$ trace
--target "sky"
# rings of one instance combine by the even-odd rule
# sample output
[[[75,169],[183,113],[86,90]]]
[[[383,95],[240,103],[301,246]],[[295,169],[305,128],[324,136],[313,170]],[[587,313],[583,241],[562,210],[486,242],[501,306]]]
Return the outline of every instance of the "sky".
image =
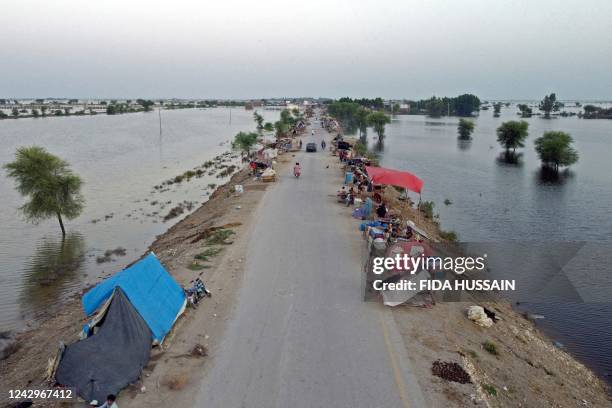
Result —
[[[110,0],[78,1],[20,0],[3,3],[0,14],[0,97],[153,98],[251,98],[296,96],[415,98],[473,93],[484,99],[540,99],[545,93],[556,92],[558,99],[612,99],[612,0],[532,0],[377,0],[327,1],[151,0]]]

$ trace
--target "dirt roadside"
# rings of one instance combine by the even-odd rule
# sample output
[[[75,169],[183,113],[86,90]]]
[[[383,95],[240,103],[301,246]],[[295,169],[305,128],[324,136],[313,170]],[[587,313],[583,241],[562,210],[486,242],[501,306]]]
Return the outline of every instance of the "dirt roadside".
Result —
[[[222,332],[234,306],[236,293],[242,278],[246,246],[250,237],[251,226],[257,206],[267,189],[274,188],[275,183],[264,183],[254,180],[246,169],[235,174],[227,184],[219,187],[203,205],[157,238],[150,247],[178,283],[185,286],[193,279],[200,276],[212,293],[212,297],[202,299],[197,309],[189,308],[166,338],[162,346],[153,348],[149,364],[145,367],[141,380],[121,392],[118,401],[121,407],[156,406],[169,405],[188,406],[220,341]],[[37,328],[18,335],[19,349],[0,363],[0,391],[0,406],[10,406],[5,390],[45,385],[45,377],[48,360],[54,357],[60,341],[69,342],[75,341],[85,321],[80,302],[82,294],[77,294],[63,308],[62,313],[47,320]],[[211,248],[207,241],[210,227],[221,227],[232,234],[213,248],[221,249],[218,254],[207,256],[205,261],[193,258]],[[279,172],[286,171],[291,154],[278,157],[276,167]],[[63,406],[59,403],[48,402],[35,404],[42,407]],[[244,185],[244,192],[240,194],[233,193],[235,184]],[[200,266],[193,267],[194,260]],[[195,350],[195,346],[204,346]]]
[[[430,308],[407,306],[392,307],[392,313],[426,399],[427,405],[433,407],[462,407],[466,406],[495,407],[612,407],[612,399],[606,384],[589,369],[566,352],[558,348],[528,320],[513,309],[509,303],[500,299],[474,294],[463,302],[439,302]],[[384,192],[385,199],[392,211],[400,213],[434,238],[441,241],[439,225],[426,218],[407,202],[398,200],[399,192],[388,185]],[[456,363],[469,374],[470,382],[464,383],[449,381],[433,374],[434,364],[438,360],[442,363]],[[467,308],[473,305],[481,305],[494,312],[499,319],[490,329],[481,327],[467,319]],[[337,163],[338,185],[342,184],[343,166]],[[360,233],[355,226],[355,239],[363,239]],[[345,208],[345,216],[350,217],[353,208]]]

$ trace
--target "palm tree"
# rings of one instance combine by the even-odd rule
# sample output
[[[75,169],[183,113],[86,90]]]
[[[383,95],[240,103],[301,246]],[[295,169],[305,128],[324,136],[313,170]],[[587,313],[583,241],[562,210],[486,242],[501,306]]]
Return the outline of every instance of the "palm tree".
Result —
[[[20,209],[28,221],[35,223],[51,217],[57,217],[64,237],[66,233],[62,216],[71,219],[76,218],[82,211],[84,204],[84,200],[80,192],[82,184],[80,177],[74,174],[67,162],[38,146],[17,148],[16,160],[4,165],[9,177],[14,178],[16,182],[16,188],[19,193],[30,198]]]
[[[382,144],[384,138],[385,126],[387,124],[391,121],[390,117],[382,112],[377,111],[370,113],[367,117],[367,122],[371,125],[378,136],[378,140],[379,144]]]

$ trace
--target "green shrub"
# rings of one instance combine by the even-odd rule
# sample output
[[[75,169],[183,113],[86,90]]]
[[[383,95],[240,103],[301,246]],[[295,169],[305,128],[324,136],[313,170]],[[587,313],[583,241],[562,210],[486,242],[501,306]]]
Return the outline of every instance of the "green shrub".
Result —
[[[486,340],[483,344],[483,348],[488,352],[493,355],[499,355],[499,353],[496,346],[493,342],[487,341]]]
[[[493,396],[497,396],[497,391],[495,387],[493,385],[489,384],[484,384],[482,387],[483,389],[488,395]]]

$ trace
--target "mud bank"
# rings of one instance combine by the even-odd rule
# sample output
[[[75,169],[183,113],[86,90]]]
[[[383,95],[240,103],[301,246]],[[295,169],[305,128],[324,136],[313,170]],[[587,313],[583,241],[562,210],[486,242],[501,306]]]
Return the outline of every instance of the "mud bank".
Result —
[[[197,382],[210,350],[214,349],[234,300],[231,294],[239,285],[249,227],[254,209],[270,184],[254,180],[247,169],[242,169],[233,175],[227,183],[216,188],[207,201],[192,213],[157,237],[146,252],[153,251],[176,280],[184,286],[197,277],[201,277],[213,293],[213,297],[202,301],[197,309],[188,309],[164,342],[163,346],[154,348],[151,359],[143,374],[141,381],[121,392],[119,401],[122,406],[153,405],[167,403],[166,397],[174,402],[190,393],[182,393],[185,388]],[[47,386],[46,372],[49,359],[54,357],[60,342],[70,343],[77,340],[79,332],[86,321],[81,305],[81,298],[86,289],[75,295],[63,305],[61,313],[51,316],[35,328],[16,334],[17,350],[8,357],[0,362],[0,406],[12,407],[6,390],[19,388]],[[215,248],[214,255],[202,257],[203,252],[211,249],[210,241],[201,237],[218,227],[231,232],[230,237]],[[53,402],[37,402],[37,406],[46,407],[61,406]],[[244,185],[244,191],[241,195],[233,192],[236,184]],[[278,165],[282,169],[287,159],[279,156]],[[203,352],[193,353],[194,348]]]

